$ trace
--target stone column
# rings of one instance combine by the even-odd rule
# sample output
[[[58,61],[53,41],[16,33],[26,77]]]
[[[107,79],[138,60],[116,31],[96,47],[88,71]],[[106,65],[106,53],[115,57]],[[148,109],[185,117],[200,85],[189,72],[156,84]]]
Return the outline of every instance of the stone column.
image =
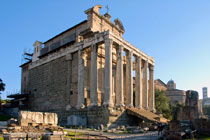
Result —
[[[105,88],[104,101],[103,105],[108,106],[113,106],[112,93],[112,46],[113,42],[112,39],[106,39],[105,42]]]
[[[70,102],[70,93],[72,86],[71,88],[72,78],[72,55],[73,54],[69,53],[66,55],[67,67],[67,77],[66,75],[67,80],[66,93],[66,110],[70,110],[71,107]]]
[[[143,74],[143,105],[144,109],[149,109],[148,106],[148,74],[147,70],[148,68],[148,64],[147,59],[144,63]]]
[[[91,47],[91,61],[90,76],[90,106],[97,106],[98,104],[98,96],[97,89],[98,85],[97,80],[98,75],[97,62],[97,45],[95,44],[94,43]]]
[[[150,88],[149,93],[149,100],[150,98],[149,103],[149,109],[153,112],[155,112],[155,102],[154,87],[154,66],[152,65],[150,65],[149,70],[149,90]]]
[[[78,88],[77,86],[78,90],[77,105],[76,107],[79,109],[79,108],[83,108],[84,106],[84,79],[85,81],[84,76],[84,66],[83,53],[81,49],[79,49],[78,52]]]
[[[117,60],[116,75],[116,106],[124,106],[124,102],[123,89],[123,46],[119,46],[119,48],[117,54]]]
[[[133,107],[133,60],[132,62],[133,52],[131,51],[129,51],[126,57],[127,57],[126,60],[127,58],[126,63],[126,103],[129,107]]]
[[[137,108],[142,108],[142,78],[141,63],[141,58],[138,56],[137,55],[136,62],[136,73],[135,84],[136,82],[135,87],[136,85],[135,90],[135,100],[136,104],[135,104]]]

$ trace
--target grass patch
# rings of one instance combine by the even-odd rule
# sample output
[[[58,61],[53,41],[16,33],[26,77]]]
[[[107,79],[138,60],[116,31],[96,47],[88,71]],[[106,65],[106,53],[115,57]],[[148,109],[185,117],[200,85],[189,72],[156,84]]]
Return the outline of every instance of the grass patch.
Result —
[[[10,119],[11,117],[11,116],[0,114],[0,121],[6,121]],[[1,140],[1,139],[0,138],[0,140]]]
[[[66,136],[64,137],[72,140],[84,140],[86,139],[77,138],[69,136]]]
[[[210,136],[200,135],[198,135],[196,139],[199,140],[210,140]]]
[[[78,138],[78,136],[85,135],[87,134],[83,133],[77,132],[75,133],[75,131],[66,131],[67,133],[68,134],[64,137],[68,138],[72,140],[84,140],[86,139]],[[75,139],[75,134],[76,134],[76,138]]]
[[[75,136],[75,133],[76,135],[76,136],[81,135],[85,135],[85,133],[75,132],[77,133],[73,132],[74,131],[67,131],[67,135],[70,136]]]
[[[210,140],[210,136],[200,135],[196,135],[196,138],[192,139],[183,139],[186,140]]]

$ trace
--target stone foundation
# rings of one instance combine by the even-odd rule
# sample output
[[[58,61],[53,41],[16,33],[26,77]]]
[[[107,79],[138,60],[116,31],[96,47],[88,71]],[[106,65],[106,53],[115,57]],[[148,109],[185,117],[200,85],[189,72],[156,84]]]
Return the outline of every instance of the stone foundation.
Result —
[[[62,112],[64,111],[60,111],[54,112],[58,114],[59,122],[60,125],[67,126],[65,125],[74,126],[85,126],[85,125],[81,124],[81,117],[85,118],[87,121],[86,120],[86,126],[88,127],[97,127],[103,124],[104,126],[111,127],[126,125],[136,125],[135,121],[132,116],[127,115],[126,112],[125,108],[117,108],[99,107],[96,107],[92,108],[76,109],[72,109],[68,111]],[[71,121],[67,118],[74,116],[73,118],[77,118],[74,121],[74,125],[70,125],[68,121]]]

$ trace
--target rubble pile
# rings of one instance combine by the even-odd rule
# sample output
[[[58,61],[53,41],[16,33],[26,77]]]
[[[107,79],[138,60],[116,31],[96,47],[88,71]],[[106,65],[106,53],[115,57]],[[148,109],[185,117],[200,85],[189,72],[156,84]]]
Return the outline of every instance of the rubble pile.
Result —
[[[57,119],[57,114],[53,113],[32,112],[26,111],[20,111],[18,121],[17,120],[12,118],[13,119],[8,120],[8,125],[7,129],[2,129],[2,132],[5,140],[15,140],[20,138],[24,140],[26,139],[30,139],[39,140],[41,136],[47,139],[49,137],[53,139],[55,136],[55,139],[59,137],[59,139],[63,139],[64,134],[64,130],[63,127],[57,126],[58,118]]]
[[[27,132],[40,133],[42,134],[47,133],[51,133],[53,134],[55,132],[60,132],[64,133],[63,127],[57,126],[52,126],[48,125],[44,126],[40,125],[38,126],[34,126],[36,127],[30,126],[11,126],[6,128],[8,129],[2,129],[3,134],[8,133],[29,133]]]

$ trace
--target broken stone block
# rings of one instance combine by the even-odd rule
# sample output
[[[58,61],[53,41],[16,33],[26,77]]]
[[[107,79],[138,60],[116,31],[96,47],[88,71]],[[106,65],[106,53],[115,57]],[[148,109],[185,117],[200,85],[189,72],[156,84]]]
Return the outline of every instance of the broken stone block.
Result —
[[[46,135],[42,135],[42,140],[64,140],[64,136],[62,135],[48,135],[44,134]]]
[[[7,129],[2,129],[2,133],[4,134],[8,133]]]
[[[8,134],[4,134],[3,136],[4,140],[26,140],[26,138],[27,134],[25,133],[12,133]]]
[[[58,120],[57,114],[55,113],[48,113],[36,112],[24,111],[20,111],[19,114],[19,122],[20,126],[36,126],[40,124],[50,125],[55,126],[57,126]]]
[[[53,135],[62,135],[65,134],[61,131],[53,131]]]
[[[149,129],[150,128],[146,127],[142,129],[145,131],[149,131]]]
[[[57,114],[53,113],[44,113],[44,124],[49,124],[53,126],[57,126],[58,120]]]

